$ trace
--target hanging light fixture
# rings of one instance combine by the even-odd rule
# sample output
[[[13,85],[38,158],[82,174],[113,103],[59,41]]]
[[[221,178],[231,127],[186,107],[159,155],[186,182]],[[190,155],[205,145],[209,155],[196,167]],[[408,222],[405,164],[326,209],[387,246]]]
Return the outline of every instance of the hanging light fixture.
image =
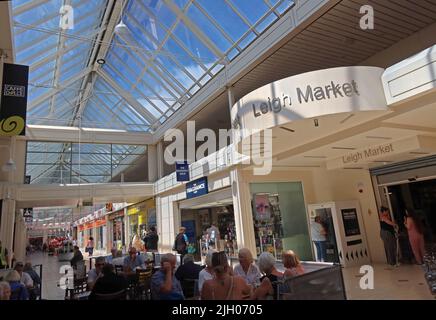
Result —
[[[123,21],[123,17],[124,1],[122,1],[121,6],[121,21],[115,26],[114,30],[115,34],[120,35],[125,35],[127,34],[129,30],[127,26],[125,25]]]

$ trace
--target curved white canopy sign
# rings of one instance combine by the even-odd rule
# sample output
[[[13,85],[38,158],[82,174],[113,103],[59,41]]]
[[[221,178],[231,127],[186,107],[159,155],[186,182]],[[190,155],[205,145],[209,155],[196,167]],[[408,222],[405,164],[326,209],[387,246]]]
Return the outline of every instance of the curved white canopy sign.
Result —
[[[386,110],[387,106],[381,79],[384,69],[375,67],[353,66],[328,69],[306,73],[286,78],[266,85],[248,94],[239,100],[232,108],[231,114],[233,129],[250,129],[249,132],[271,128],[301,119],[311,118],[340,113],[363,111]]]

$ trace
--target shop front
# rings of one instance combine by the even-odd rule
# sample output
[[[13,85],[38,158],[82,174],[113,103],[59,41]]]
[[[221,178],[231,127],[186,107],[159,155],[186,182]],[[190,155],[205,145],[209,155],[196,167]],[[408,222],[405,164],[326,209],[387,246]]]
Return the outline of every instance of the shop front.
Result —
[[[179,202],[181,225],[185,227],[189,241],[192,246],[190,252],[195,254],[197,260],[205,256],[209,248],[219,251],[223,250],[230,256],[237,254],[237,249],[236,228],[232,197],[231,188],[225,188],[211,193],[203,192],[201,196],[189,195],[190,198]],[[187,188],[190,188],[189,183]],[[202,180],[203,178],[196,181]]]
[[[123,250],[123,247],[124,249],[126,245],[125,224],[125,216],[124,209],[120,210],[110,214],[108,217],[109,223],[111,225],[112,233],[112,243],[111,247],[116,249],[119,250]]]
[[[127,214],[129,226],[128,229],[130,242],[132,242],[135,235],[137,235],[142,240],[145,236],[149,227],[156,225],[156,210],[155,203],[154,199],[150,199],[127,207]]]

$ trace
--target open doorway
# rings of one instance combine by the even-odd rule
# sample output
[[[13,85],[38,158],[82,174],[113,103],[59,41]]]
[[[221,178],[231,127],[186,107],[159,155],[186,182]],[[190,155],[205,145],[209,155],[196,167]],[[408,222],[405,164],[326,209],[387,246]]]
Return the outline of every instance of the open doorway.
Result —
[[[189,251],[194,255],[196,261],[203,261],[209,248],[219,251],[224,251],[230,257],[237,255],[236,231],[233,204],[207,206],[211,204],[206,204],[206,207],[201,206],[201,208],[194,207],[190,208],[185,208],[181,210],[181,225],[186,228],[186,234],[192,247]]]
[[[388,193],[392,208],[392,215],[399,227],[399,239],[400,259],[402,263],[415,263],[408,236],[407,230],[404,225],[405,211],[407,207],[413,209],[423,224],[424,230],[424,236],[427,247],[434,242],[436,238],[436,179],[432,180],[428,180],[389,186],[387,188]]]

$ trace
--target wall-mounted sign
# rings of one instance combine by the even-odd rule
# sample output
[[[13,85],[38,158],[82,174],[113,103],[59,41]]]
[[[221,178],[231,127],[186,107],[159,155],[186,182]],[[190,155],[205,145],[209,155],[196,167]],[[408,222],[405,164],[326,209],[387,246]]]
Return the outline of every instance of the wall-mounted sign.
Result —
[[[188,183],[186,185],[186,198],[189,199],[200,196],[205,195],[208,193],[208,182],[207,177],[203,177],[201,178],[196,180]]]
[[[118,211],[109,215],[108,218],[111,220],[121,217],[124,217],[124,210],[119,210],[121,211]]]
[[[176,162],[176,181],[181,182],[190,180],[189,169],[189,165],[187,161],[184,161],[180,162]]]
[[[372,163],[373,162],[378,163],[389,159],[394,156],[400,156],[404,154],[407,156],[410,152],[432,153],[436,153],[436,138],[428,136],[416,136],[379,145],[370,146],[350,152],[345,153],[344,155],[338,158],[330,159],[327,161],[326,166],[328,170],[344,168],[348,166],[352,166]]]
[[[0,104],[0,136],[10,136],[25,135],[27,104],[27,93],[29,68],[28,66],[4,63],[3,68],[3,77]]]

